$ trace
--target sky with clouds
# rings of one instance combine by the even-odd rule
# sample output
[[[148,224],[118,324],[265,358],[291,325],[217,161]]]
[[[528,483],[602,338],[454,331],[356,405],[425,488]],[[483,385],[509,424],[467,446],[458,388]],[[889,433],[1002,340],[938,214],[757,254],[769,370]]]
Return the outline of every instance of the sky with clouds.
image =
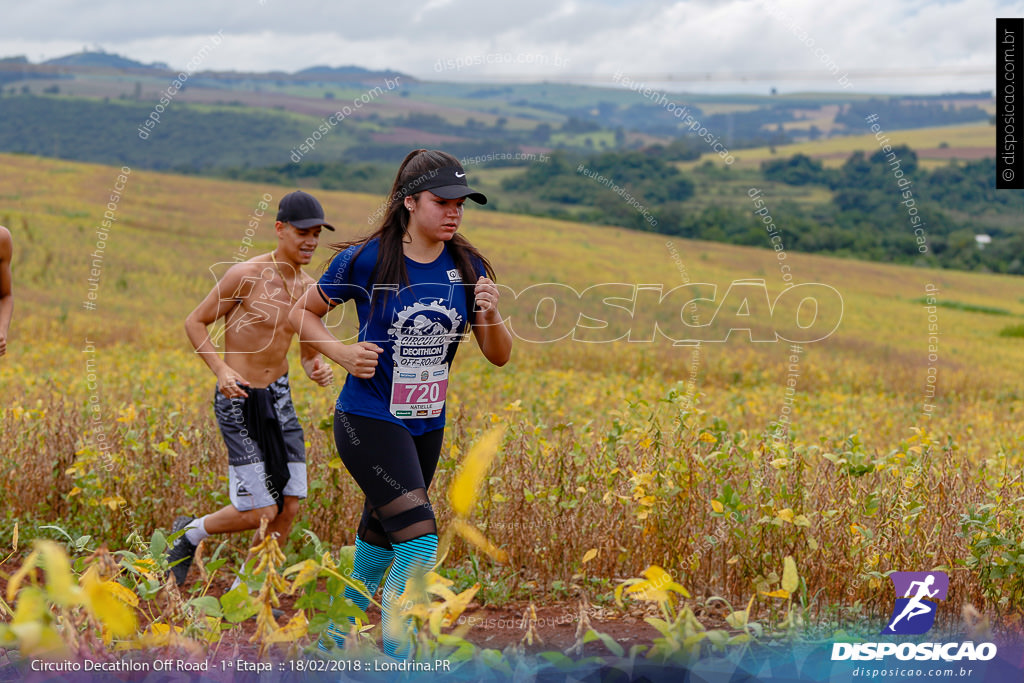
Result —
[[[0,56],[26,55],[32,63],[88,49],[101,49],[145,62],[163,62],[181,70],[218,33],[224,38],[209,50],[199,69],[290,72],[316,65],[392,68],[426,80],[509,81],[577,81],[610,86],[615,73],[673,90],[699,92],[833,91],[927,93],[994,89],[995,17],[1024,17],[1024,1],[965,0],[868,3],[845,0],[691,0],[680,2],[650,2],[646,0],[519,0],[513,3],[484,3],[467,0],[394,0],[384,3],[302,0],[186,0],[155,4],[124,0],[46,0],[7,6],[0,27]]]

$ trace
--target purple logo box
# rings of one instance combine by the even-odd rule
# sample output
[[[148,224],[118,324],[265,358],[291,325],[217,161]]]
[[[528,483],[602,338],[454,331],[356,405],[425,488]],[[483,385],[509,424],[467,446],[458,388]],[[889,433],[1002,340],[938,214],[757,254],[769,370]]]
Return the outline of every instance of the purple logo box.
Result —
[[[907,595],[913,582],[927,582],[929,577],[933,577],[929,588],[929,592],[939,591],[927,599],[932,600],[945,600],[948,592],[949,580],[947,573],[935,571],[937,572],[892,572],[889,576],[893,583],[897,598],[913,597],[913,594]]]

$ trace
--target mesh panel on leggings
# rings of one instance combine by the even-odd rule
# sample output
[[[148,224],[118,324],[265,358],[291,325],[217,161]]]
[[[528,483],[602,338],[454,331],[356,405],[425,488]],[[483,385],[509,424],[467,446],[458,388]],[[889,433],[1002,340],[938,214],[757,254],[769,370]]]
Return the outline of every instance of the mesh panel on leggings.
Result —
[[[365,542],[383,549],[390,550],[392,547],[385,530],[376,513],[370,505],[368,500],[364,500],[364,507],[357,533],[358,537]]]
[[[434,514],[424,488],[418,488],[403,494],[386,504],[377,508],[376,512],[391,542],[405,542],[429,534],[437,534],[437,529]]]

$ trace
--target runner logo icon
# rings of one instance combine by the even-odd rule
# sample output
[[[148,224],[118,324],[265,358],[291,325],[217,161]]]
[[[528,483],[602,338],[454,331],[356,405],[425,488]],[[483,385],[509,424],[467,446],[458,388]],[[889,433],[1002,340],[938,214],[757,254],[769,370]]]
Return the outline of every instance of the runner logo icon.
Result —
[[[938,601],[947,599],[949,581],[948,576],[943,572],[894,572],[890,574],[897,596],[892,614],[882,634],[916,635],[926,633],[934,624]]]

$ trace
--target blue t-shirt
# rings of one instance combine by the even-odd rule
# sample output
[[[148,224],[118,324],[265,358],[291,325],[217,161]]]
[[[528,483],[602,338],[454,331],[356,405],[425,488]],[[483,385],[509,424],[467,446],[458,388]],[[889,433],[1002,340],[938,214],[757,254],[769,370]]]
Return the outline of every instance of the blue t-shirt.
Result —
[[[334,257],[318,283],[323,296],[335,305],[354,299],[360,325],[358,340],[372,342],[383,348],[374,376],[366,380],[349,374],[335,406],[343,412],[392,422],[406,427],[411,434],[419,435],[445,427],[445,407],[438,402],[446,397],[448,370],[467,328],[471,311],[469,307],[476,277],[485,273],[482,262],[474,258],[475,281],[464,284],[447,245],[435,261],[425,264],[404,258],[410,285],[403,287],[371,282],[371,275],[377,263],[379,240],[371,239],[356,257],[361,245],[351,246]],[[371,296],[375,286],[378,290],[371,317]]]

